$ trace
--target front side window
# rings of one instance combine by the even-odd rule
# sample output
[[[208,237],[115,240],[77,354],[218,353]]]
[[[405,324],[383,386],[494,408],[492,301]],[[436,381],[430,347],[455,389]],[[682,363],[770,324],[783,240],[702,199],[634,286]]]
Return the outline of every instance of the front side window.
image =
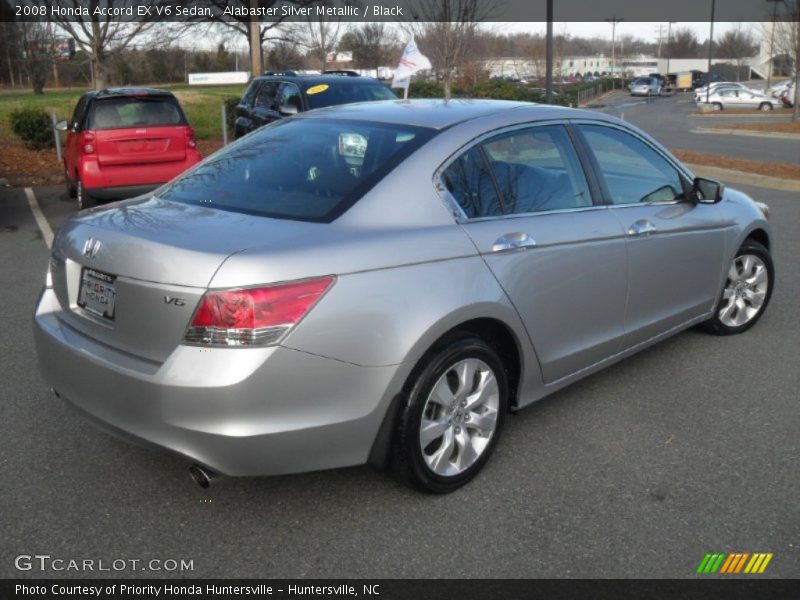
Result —
[[[579,125],[580,129],[596,159],[613,204],[627,204],[677,201],[685,198],[684,181],[678,170],[650,146],[631,134],[615,128],[596,125]]]
[[[163,188],[158,194],[162,199],[261,216],[298,220],[328,222],[335,218],[360,198],[387,173],[435,134],[434,129],[333,119],[283,119],[241,139],[213,155]]]

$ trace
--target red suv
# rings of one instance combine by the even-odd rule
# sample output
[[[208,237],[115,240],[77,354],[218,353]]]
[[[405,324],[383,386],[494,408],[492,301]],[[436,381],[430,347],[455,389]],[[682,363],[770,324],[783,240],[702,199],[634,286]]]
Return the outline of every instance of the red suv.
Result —
[[[69,197],[77,198],[79,209],[93,206],[97,201],[123,199],[151,191],[200,161],[201,157],[196,148],[195,134],[176,98],[169,91],[147,88],[114,88],[88,92],[80,98],[70,122],[62,121],[56,127],[68,132],[64,156],[65,178]]]

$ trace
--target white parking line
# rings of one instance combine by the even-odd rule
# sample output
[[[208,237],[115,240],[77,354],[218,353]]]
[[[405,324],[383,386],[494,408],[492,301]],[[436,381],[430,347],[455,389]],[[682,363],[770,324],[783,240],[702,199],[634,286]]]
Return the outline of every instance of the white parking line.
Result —
[[[30,187],[25,187],[25,193],[34,218],[38,226],[42,233],[45,242],[49,250],[51,248],[54,236],[53,232],[38,203],[33,191]]]

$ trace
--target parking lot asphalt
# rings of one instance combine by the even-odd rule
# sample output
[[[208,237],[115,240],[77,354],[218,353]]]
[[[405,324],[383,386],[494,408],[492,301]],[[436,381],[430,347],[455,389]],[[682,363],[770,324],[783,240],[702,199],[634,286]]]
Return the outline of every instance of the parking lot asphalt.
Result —
[[[800,323],[795,312],[800,291],[800,197],[796,194],[734,185],[771,206],[777,279],[773,301],[760,323],[742,336],[720,338],[689,330],[558,393],[508,419],[503,438],[487,468],[467,487],[449,496],[421,495],[366,467],[280,477],[223,480],[206,492],[190,483],[185,462],[162,453],[129,445],[98,431],[53,396],[37,370],[29,321],[44,278],[47,250],[22,189],[0,190],[0,269],[3,335],[0,344],[0,577],[36,577],[41,571],[16,571],[13,558],[21,554],[46,554],[63,559],[192,559],[194,570],[179,575],[205,577],[692,577],[705,552],[774,552],[774,557],[763,577],[796,577],[800,571],[800,469],[800,408]],[[34,190],[47,219],[55,230],[74,209],[58,187]],[[92,572],[94,576],[154,577],[176,575],[157,571]],[[47,576],[78,577],[87,573],[50,571]]]
[[[698,110],[689,93],[679,93],[674,96],[655,97],[651,98],[632,97],[626,92],[616,91],[598,102],[598,110],[622,118],[648,132],[669,149],[679,149],[743,159],[794,164],[800,164],[800,151],[798,141],[791,139],[748,137],[744,139],[726,134],[694,133],[693,129],[706,128],[738,122],[778,122],[789,117],[767,116],[753,109],[752,115],[714,113],[712,117],[693,116]]]

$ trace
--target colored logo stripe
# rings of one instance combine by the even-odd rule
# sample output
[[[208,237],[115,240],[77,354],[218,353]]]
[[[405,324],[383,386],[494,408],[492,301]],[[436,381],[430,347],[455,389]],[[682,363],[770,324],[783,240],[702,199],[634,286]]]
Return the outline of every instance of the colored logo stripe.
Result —
[[[697,569],[697,574],[714,574],[718,572],[721,574],[737,574],[741,573],[750,574],[763,573],[773,556],[773,553],[743,553],[739,552],[730,554],[722,553],[707,553],[704,557]]]

